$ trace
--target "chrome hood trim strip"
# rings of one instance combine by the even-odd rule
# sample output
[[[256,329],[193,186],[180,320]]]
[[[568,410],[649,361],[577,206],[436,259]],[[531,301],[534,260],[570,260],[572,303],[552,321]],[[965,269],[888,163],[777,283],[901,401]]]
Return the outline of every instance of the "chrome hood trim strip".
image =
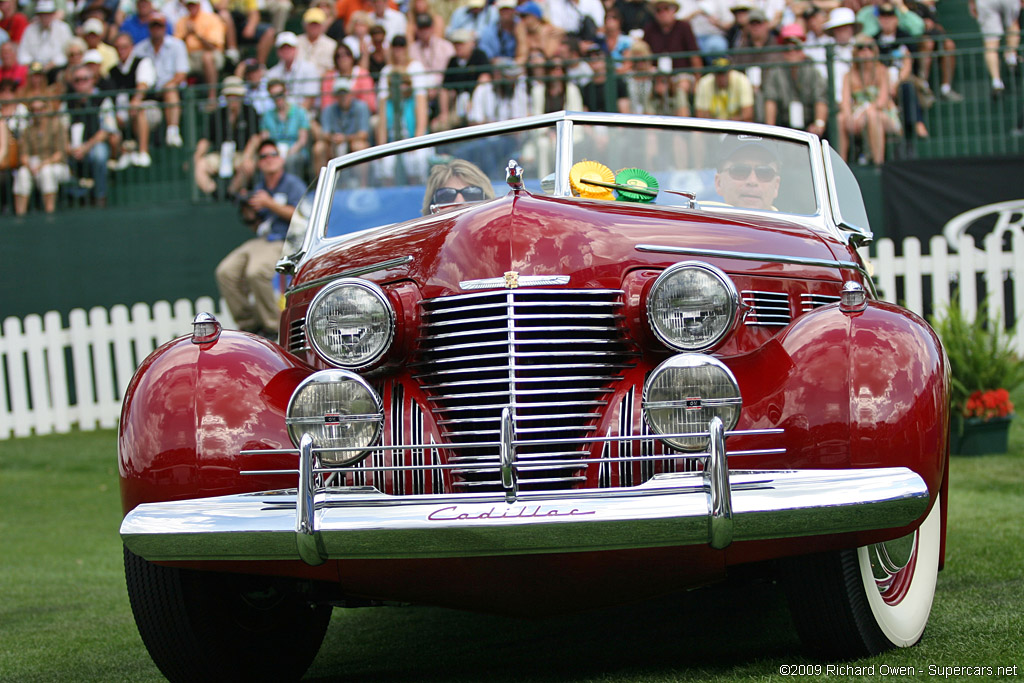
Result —
[[[289,288],[285,293],[286,296],[317,287],[342,278],[357,277],[406,265],[414,261],[411,255],[397,258],[343,271],[311,281],[301,285]]]
[[[643,252],[661,253],[757,261],[787,264],[817,266],[842,269],[853,269],[867,275],[861,265],[855,262],[803,257],[795,257],[776,254],[767,254],[724,250],[704,249],[646,244],[637,244],[634,249]]]

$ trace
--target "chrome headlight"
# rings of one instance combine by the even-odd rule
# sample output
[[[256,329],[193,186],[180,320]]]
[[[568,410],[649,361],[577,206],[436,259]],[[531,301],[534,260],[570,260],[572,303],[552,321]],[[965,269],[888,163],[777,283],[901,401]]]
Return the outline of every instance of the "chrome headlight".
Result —
[[[342,279],[330,284],[318,293],[311,303],[306,318],[306,329],[310,342],[317,353],[333,364],[344,368],[355,369],[365,368],[380,358],[389,348],[394,336],[395,315],[387,296],[376,284],[360,279]]]
[[[735,286],[722,271],[708,264],[697,262],[682,262],[667,268],[655,281],[647,298],[647,313],[649,322],[656,336],[669,347],[683,351],[697,351],[711,348],[720,342],[733,326],[737,314],[739,299]]]
[[[384,420],[382,402],[376,391],[361,377],[345,370],[327,370],[312,374],[301,382],[291,397],[287,410],[286,424],[293,443],[298,446],[303,435],[309,434],[317,448],[365,448],[377,444]],[[328,465],[350,465],[365,457],[369,451],[355,452],[327,452],[320,455],[321,462]]]
[[[727,430],[733,429],[738,421],[742,403],[737,381],[731,371],[717,359],[701,354],[683,354],[672,357],[652,371],[645,384],[643,394],[643,414],[649,426],[656,434],[707,433],[712,417],[719,417]],[[703,450],[709,446],[709,436],[663,439],[665,443],[680,450],[691,451]]]

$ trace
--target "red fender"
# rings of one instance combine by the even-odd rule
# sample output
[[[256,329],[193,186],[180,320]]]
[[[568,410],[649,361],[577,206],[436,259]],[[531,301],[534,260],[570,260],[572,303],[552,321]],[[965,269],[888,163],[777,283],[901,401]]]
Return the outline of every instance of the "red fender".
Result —
[[[314,370],[273,344],[249,334],[224,329],[218,341],[195,345],[189,337],[178,338],[160,347],[143,362],[130,383],[124,399],[118,437],[119,467],[123,511],[127,513],[139,503],[192,498],[292,487],[298,482],[295,476],[241,476],[239,469],[294,469],[298,466],[293,455],[240,456],[240,450],[293,448],[284,424],[287,403],[297,384]]]

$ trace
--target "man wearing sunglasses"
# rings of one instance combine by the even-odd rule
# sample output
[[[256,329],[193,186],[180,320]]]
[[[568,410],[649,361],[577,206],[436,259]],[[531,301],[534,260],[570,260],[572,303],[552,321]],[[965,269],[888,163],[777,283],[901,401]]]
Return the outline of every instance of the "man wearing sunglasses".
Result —
[[[280,310],[273,284],[276,263],[281,256],[283,241],[296,206],[305,194],[305,185],[300,179],[284,171],[285,163],[274,140],[266,138],[257,147],[257,162],[262,178],[256,185],[252,193],[243,198],[242,217],[256,230],[256,237],[249,239],[226,256],[216,268],[216,277],[220,291],[238,328],[273,339],[278,337]]]
[[[780,163],[777,156],[765,143],[755,141],[739,142],[720,164],[715,177],[715,189],[726,203],[735,207],[765,210],[775,210],[774,202],[778,195],[781,180],[780,171]]]

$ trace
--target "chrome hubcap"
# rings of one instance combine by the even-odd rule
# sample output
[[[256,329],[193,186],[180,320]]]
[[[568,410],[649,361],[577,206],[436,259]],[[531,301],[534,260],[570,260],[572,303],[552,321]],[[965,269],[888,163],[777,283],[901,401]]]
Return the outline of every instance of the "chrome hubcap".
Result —
[[[889,541],[869,546],[868,551],[873,575],[880,592],[884,593],[888,590],[894,577],[907,567],[913,556],[917,543],[917,531],[903,537]]]

